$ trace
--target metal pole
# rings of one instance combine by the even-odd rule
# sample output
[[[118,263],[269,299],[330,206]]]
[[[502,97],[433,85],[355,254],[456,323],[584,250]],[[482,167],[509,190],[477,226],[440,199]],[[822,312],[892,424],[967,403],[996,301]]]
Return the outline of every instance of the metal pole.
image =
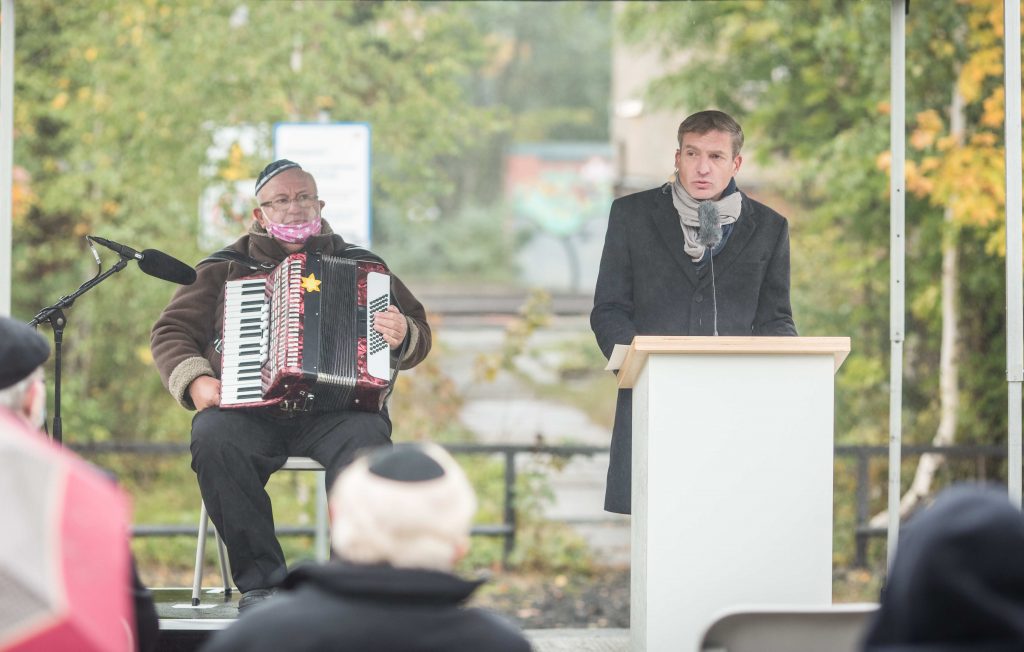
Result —
[[[888,496],[887,559],[890,568],[897,547],[899,524],[899,510],[901,495],[901,440],[903,344],[905,332],[905,93],[905,34],[906,0],[891,0],[891,104],[890,127],[891,154],[890,207],[890,333],[891,345],[890,378],[889,461]]]
[[[15,21],[14,0],[0,0],[0,315],[11,315],[12,250],[13,182],[13,120],[14,54]]]
[[[316,522],[314,548],[316,561],[323,563],[329,560],[330,553],[329,516],[327,500],[326,477],[326,471],[318,473],[318,487],[316,505]]]
[[[1024,299],[1022,295],[1022,241],[1021,92],[1022,88],[1020,59],[1021,54],[1020,11],[1019,0],[1004,0],[1005,139],[1006,199],[1006,301],[1008,409],[1008,494],[1016,506],[1021,507],[1022,477],[1021,459],[1022,423],[1021,384],[1024,379]]]
[[[503,566],[507,566],[515,545],[516,521],[516,484],[517,476],[515,451],[505,451],[504,501],[504,512],[503,517],[504,525],[512,527],[504,536],[503,557]]]

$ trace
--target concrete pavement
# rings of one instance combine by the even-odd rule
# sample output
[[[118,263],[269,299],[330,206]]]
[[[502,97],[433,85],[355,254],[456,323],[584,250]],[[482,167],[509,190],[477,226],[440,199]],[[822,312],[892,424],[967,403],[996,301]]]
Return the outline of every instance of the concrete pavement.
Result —
[[[525,630],[525,634],[532,644],[535,652],[625,652],[629,651],[630,634],[628,629],[548,629],[546,630]]]
[[[492,382],[481,383],[474,378],[474,362],[479,355],[500,350],[506,334],[501,324],[472,324],[446,325],[442,323],[436,328],[435,337],[443,346],[445,371],[457,385],[465,400],[459,418],[481,443],[508,444],[532,444],[536,443],[608,446],[611,429],[596,424],[579,408],[536,396],[533,390],[515,374],[501,371]],[[545,516],[551,520],[568,523],[586,539],[598,561],[614,564],[629,564],[629,518],[602,511],[608,455],[577,456],[560,469],[545,466],[554,500],[545,507]],[[538,330],[529,345],[551,351],[551,345],[567,340],[591,336],[586,317],[559,317],[552,327]],[[523,357],[517,361],[517,371],[536,382],[557,383],[557,359],[548,354],[546,358]],[[524,468],[531,463],[523,460]],[[616,400],[612,394],[606,400]]]

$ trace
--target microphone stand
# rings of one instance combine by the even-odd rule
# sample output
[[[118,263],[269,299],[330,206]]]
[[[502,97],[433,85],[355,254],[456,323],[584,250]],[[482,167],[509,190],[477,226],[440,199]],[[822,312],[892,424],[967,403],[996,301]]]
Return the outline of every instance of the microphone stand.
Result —
[[[44,308],[27,324],[34,327],[45,321],[50,323],[54,334],[54,413],[51,437],[58,444],[62,443],[62,421],[60,408],[61,402],[61,377],[63,333],[67,320],[63,310],[71,307],[77,298],[110,276],[122,270],[127,266],[129,259],[122,255],[117,263],[105,272],[99,273],[94,277],[84,283],[73,293],[63,296],[53,305]]]

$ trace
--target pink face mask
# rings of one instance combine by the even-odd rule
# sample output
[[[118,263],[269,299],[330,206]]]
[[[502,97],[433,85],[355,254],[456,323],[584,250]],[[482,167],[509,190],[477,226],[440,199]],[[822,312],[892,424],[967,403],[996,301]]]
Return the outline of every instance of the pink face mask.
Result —
[[[266,229],[273,238],[280,241],[292,244],[300,244],[304,243],[312,236],[320,234],[321,230],[321,220],[318,218],[312,221],[295,224],[279,224],[267,221]]]

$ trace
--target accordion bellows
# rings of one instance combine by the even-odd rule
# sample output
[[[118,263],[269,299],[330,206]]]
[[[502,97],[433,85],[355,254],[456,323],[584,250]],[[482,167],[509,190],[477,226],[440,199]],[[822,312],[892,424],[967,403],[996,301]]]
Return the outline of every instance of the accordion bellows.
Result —
[[[390,351],[384,339],[372,327],[374,313],[385,310],[390,302],[390,272],[382,262],[300,253],[290,255],[267,275],[255,275],[227,282],[225,286],[221,403],[223,408],[248,408],[275,405],[287,410],[322,412],[349,409],[379,412],[387,395],[390,376]]]

